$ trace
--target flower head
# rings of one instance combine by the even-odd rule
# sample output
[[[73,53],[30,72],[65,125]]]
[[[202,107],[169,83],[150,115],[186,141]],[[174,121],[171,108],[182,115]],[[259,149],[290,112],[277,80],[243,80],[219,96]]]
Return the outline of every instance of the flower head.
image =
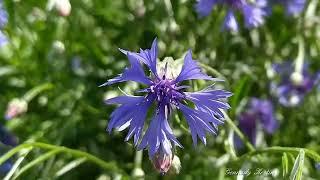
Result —
[[[106,104],[121,104],[110,116],[111,119],[108,125],[107,131],[111,132],[112,128],[116,128],[120,131],[128,127],[129,131],[125,139],[126,141],[133,137],[135,146],[140,150],[148,147],[150,159],[156,159],[162,162],[161,157],[167,163],[163,166],[162,171],[166,171],[167,164],[170,164],[167,157],[172,156],[172,149],[176,146],[183,147],[176,138],[169,124],[170,117],[174,109],[179,109],[185,117],[190,128],[194,145],[198,144],[197,143],[198,136],[205,145],[206,143],[206,132],[214,134],[217,132],[217,126],[223,123],[223,115],[222,110],[230,108],[228,104],[222,100],[232,96],[230,92],[223,90],[215,90],[208,88],[198,92],[184,92],[189,87],[180,83],[187,80],[201,79],[206,80],[217,80],[203,73],[198,65],[192,58],[191,51],[188,51],[184,58],[184,62],[178,74],[176,69],[170,70],[171,65],[167,57],[165,64],[157,63],[157,57],[158,51],[157,40],[155,39],[152,44],[152,49],[142,50],[138,53],[120,49],[120,51],[127,55],[131,65],[130,67],[125,69],[123,73],[116,77],[109,80],[101,86],[127,81],[134,81],[145,85],[147,88],[137,91],[146,95],[138,96],[125,95],[106,100]],[[148,128],[142,138],[144,124],[147,114],[152,104],[156,104],[155,112]],[[151,77],[147,77],[140,63],[144,64],[151,70]],[[194,104],[196,108],[194,110],[187,105]]]
[[[28,108],[28,104],[24,99],[20,99],[14,98],[16,99],[11,100],[8,105],[7,108],[5,115],[5,119],[9,120],[18,116],[26,112]]]
[[[245,26],[248,28],[252,28],[257,27],[262,24],[264,23],[264,18],[267,14],[264,9],[266,6],[266,0],[258,0],[254,3],[250,3],[245,0],[199,0],[196,5],[195,7],[198,14],[203,17],[209,15],[211,11],[215,5],[224,5],[228,7],[228,11],[225,18],[224,22],[223,29],[226,29],[234,31],[238,31],[238,26],[235,15],[234,14],[235,11],[239,11],[243,14],[245,22]]]
[[[296,106],[300,104],[303,100],[306,94],[310,92],[317,83],[319,75],[312,75],[308,70],[308,64],[304,65],[301,73],[297,73],[292,63],[288,61],[281,64],[273,64],[273,69],[280,77],[279,82],[273,82],[271,85],[271,89],[274,94],[278,97],[279,103],[285,106]]]
[[[248,137],[252,144],[256,144],[256,137],[257,127],[258,123],[260,123],[262,127],[266,132],[266,133],[271,134],[278,128],[278,123],[275,117],[272,103],[268,100],[264,100],[255,98],[252,98],[249,103],[246,111],[240,114],[238,118],[239,122],[239,127],[242,132]],[[238,148],[242,147],[242,143],[238,136],[235,139],[235,143]]]

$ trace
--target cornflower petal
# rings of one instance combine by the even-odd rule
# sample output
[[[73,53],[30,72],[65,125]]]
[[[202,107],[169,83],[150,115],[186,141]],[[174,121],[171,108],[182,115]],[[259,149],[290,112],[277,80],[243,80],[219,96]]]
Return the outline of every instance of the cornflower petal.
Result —
[[[121,49],[119,49],[121,52],[125,54],[130,53],[137,59],[141,61],[148,66],[148,67],[155,76],[155,77],[159,78],[157,72],[157,66],[156,68],[157,63],[158,47],[157,42],[157,38],[155,38],[152,44],[151,49],[145,49],[147,50],[140,49],[140,53],[132,52]]]
[[[125,139],[127,142],[133,135],[134,137],[134,143],[136,146],[141,136],[147,112],[152,103],[154,98],[153,97],[149,97],[145,98],[146,97],[132,96],[120,96],[107,100],[106,103],[111,104],[123,104],[115,110],[113,112],[110,117],[111,117],[111,119],[108,125],[107,131],[110,132],[114,128],[119,128],[119,132],[126,128],[130,126],[128,134]]]
[[[181,70],[180,74],[178,76],[174,81],[174,83],[178,83],[182,81],[196,79],[212,80],[221,81],[221,80],[214,78],[211,77],[202,72],[201,73],[201,69],[197,64],[192,58],[192,54],[191,50],[189,50],[186,55],[184,59],[184,63]]]
[[[123,73],[116,77],[107,81],[107,82],[101,85],[99,87],[109,85],[116,83],[127,81],[135,81],[144,84],[149,85],[152,83],[150,79],[146,77],[144,72],[139,62],[136,58],[136,57],[131,54],[132,53],[127,53],[128,58],[130,62],[131,66],[130,68],[126,68]]]
[[[182,146],[178,141],[174,135],[172,130],[170,127],[166,118],[164,107],[160,107],[159,112],[158,111],[152,120],[151,123],[142,140],[139,146],[138,145],[138,150],[144,149],[144,148],[148,147],[149,151],[149,156],[151,157],[155,155],[158,151],[160,147],[165,154],[171,154],[172,144],[182,147]]]
[[[182,104],[177,105],[182,112],[190,128],[190,129],[192,136],[194,146],[198,145],[197,144],[197,136],[199,137],[202,142],[206,145],[206,131],[212,133],[212,134],[216,134],[216,130],[215,126],[217,125],[214,119],[207,113],[199,110],[193,109],[190,108]]]

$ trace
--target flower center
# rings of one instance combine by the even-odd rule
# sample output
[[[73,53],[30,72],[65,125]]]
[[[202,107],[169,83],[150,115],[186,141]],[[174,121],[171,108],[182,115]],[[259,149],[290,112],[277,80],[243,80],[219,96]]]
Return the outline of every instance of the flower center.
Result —
[[[150,93],[154,94],[159,104],[157,105],[162,106],[166,106],[172,104],[177,105],[180,100],[184,97],[183,92],[180,92],[176,85],[171,83],[171,80],[166,79],[164,75],[163,78],[159,81],[150,86]]]

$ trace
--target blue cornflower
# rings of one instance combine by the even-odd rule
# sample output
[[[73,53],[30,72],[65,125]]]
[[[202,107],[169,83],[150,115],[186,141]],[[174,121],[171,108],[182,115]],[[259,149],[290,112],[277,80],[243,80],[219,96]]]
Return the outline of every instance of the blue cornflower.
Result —
[[[266,5],[266,0],[258,0],[254,3],[249,3],[245,0],[199,0],[196,5],[195,7],[198,14],[203,17],[209,15],[214,6],[220,4],[220,5],[224,5],[228,7],[228,9],[224,22],[223,29],[233,30],[234,31],[238,31],[238,22],[237,24],[236,18],[234,14],[235,11],[241,11],[244,17],[245,22],[245,26],[248,28],[258,27],[260,25],[264,23],[264,18],[267,14],[264,9]]]
[[[273,134],[278,127],[278,122],[275,117],[273,105],[271,101],[262,99],[252,98],[249,103],[247,107],[246,111],[242,112],[238,117],[240,130],[247,136],[252,144],[256,145],[256,136],[258,123],[260,123],[264,131],[269,134]],[[241,141],[237,135],[235,138],[235,143],[236,147],[241,148],[243,145]]]
[[[299,105],[303,100],[306,94],[310,92],[316,85],[319,78],[319,73],[312,75],[308,70],[308,65],[306,62],[304,65],[301,74],[295,72],[295,66],[289,61],[279,64],[273,64],[272,68],[280,77],[279,82],[275,82],[271,83],[271,91],[276,95],[279,100],[279,103],[284,106],[291,107]],[[294,76],[298,74],[298,77]]]
[[[125,95],[106,100],[106,104],[122,104],[110,115],[111,119],[108,125],[107,131],[111,132],[112,128],[117,128],[121,131],[129,126],[129,131],[125,140],[128,141],[133,135],[134,139],[134,145],[138,146],[138,150],[148,148],[150,158],[166,155],[172,158],[172,149],[176,146],[182,147],[173,133],[168,121],[174,109],[179,109],[183,114],[186,119],[190,129],[194,145],[196,146],[198,136],[205,145],[206,143],[206,132],[216,134],[218,125],[223,123],[223,109],[228,109],[231,107],[223,100],[233,95],[229,92],[224,90],[215,90],[208,88],[198,92],[184,92],[189,86],[181,85],[182,81],[198,79],[219,81],[203,73],[198,65],[192,58],[191,51],[188,51],[184,58],[184,63],[179,74],[177,68],[171,71],[169,66],[174,62],[162,64],[157,62],[158,48],[157,43],[157,39],[154,39],[151,49],[142,50],[138,53],[120,49],[120,51],[127,55],[129,62],[130,60],[131,67],[125,69],[123,73],[116,77],[109,80],[101,86],[127,81],[134,81],[146,85],[146,88],[137,92],[146,94],[143,96],[137,96]],[[145,120],[149,109],[155,102],[156,110],[148,128],[139,145],[138,144],[141,138]],[[151,71],[151,77],[147,77],[140,63],[145,64]],[[187,105],[192,104],[196,107],[193,109]]]

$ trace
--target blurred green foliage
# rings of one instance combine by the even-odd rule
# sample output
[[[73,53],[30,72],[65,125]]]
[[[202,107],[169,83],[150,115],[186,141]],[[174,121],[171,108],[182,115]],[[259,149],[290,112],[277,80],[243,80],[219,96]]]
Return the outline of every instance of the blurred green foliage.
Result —
[[[229,81],[216,86],[224,86],[235,94],[230,101],[232,108],[229,115],[233,120],[241,109],[243,102],[250,97],[270,98],[269,81],[266,74],[267,64],[296,59],[298,46],[298,37],[303,36],[306,45],[305,54],[314,72],[320,69],[320,5],[312,12],[306,11],[298,17],[287,17],[280,6],[275,8],[271,16],[267,18],[265,26],[252,30],[241,29],[239,33],[224,32],[220,29],[225,11],[216,10],[207,18],[199,19],[193,8],[195,1],[179,0],[149,0],[71,0],[72,10],[69,17],[60,16],[56,11],[47,11],[47,0],[6,0],[5,6],[9,14],[9,22],[4,31],[9,38],[9,44],[0,50],[0,87],[1,114],[5,113],[7,104],[11,99],[23,96],[27,91],[44,83],[53,83],[53,88],[41,93],[28,103],[28,112],[10,121],[0,120],[2,124],[18,137],[20,143],[35,141],[64,146],[90,153],[108,162],[114,163],[128,175],[132,173],[135,151],[132,142],[124,142],[125,132],[121,133],[115,132],[110,135],[105,131],[109,116],[114,107],[104,105],[104,99],[121,93],[116,86],[98,88],[98,86],[117,74],[128,64],[126,57],[118,51],[119,47],[131,50],[142,48],[149,48],[153,39],[158,36],[160,59],[169,56],[179,58],[189,49],[193,50],[193,57],[217,70]],[[142,168],[147,179],[235,179],[235,176],[227,176],[225,172],[227,168],[240,169],[244,163],[253,168],[258,167],[278,171],[278,177],[267,176],[271,178],[278,179],[282,177],[282,161],[281,154],[270,154],[261,156],[259,161],[234,162],[230,160],[230,129],[227,125],[219,127],[219,136],[209,138],[207,146],[200,144],[196,149],[192,147],[191,137],[180,129],[178,124],[172,120],[173,125],[184,148],[176,151],[181,161],[182,168],[180,174],[169,174],[161,178],[153,168],[145,152],[143,157]],[[274,135],[265,137],[265,146],[282,146],[305,147],[320,153],[320,115],[319,110],[320,94],[318,90],[314,90],[300,107],[292,108],[277,107],[277,116],[280,121],[280,127]],[[56,178],[56,172],[76,158],[69,155],[60,154],[41,163],[24,173],[20,179],[97,179],[120,178],[119,174],[105,171],[92,163],[84,163]],[[320,172],[315,169],[313,160],[305,158],[303,176],[315,179],[320,178]],[[27,155],[24,164],[45,153],[44,150],[35,149]],[[139,85],[131,83],[121,83],[120,88],[127,92],[133,92]],[[288,155],[289,169],[292,169],[296,155]],[[264,176],[250,176],[249,179],[264,178]],[[197,88],[206,87],[200,81]]]

